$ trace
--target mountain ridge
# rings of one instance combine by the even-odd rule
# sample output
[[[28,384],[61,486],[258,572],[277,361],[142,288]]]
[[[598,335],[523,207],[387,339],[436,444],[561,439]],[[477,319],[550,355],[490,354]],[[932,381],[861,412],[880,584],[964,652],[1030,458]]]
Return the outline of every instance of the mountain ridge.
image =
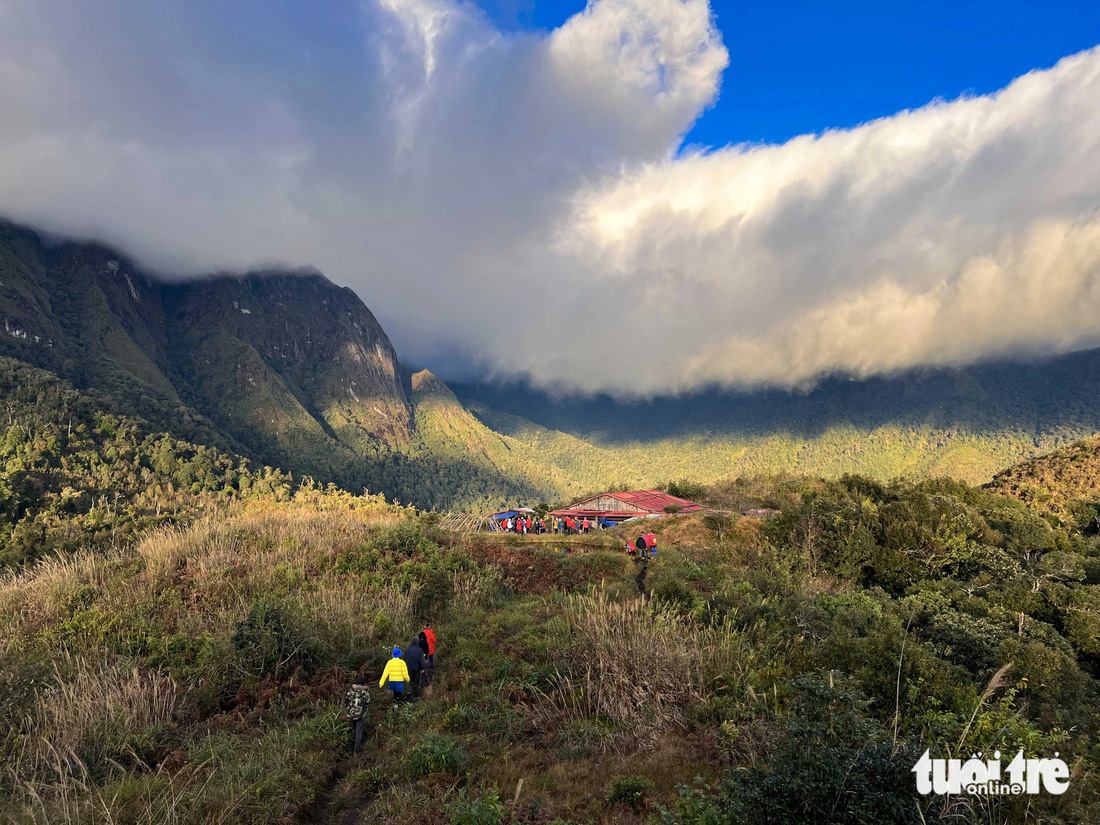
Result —
[[[0,321],[9,334],[0,337],[0,354],[52,372],[81,390],[109,398],[122,412],[144,418],[156,427],[242,454],[253,460],[354,490],[380,490],[420,507],[477,508],[500,506],[517,497],[543,499],[577,489],[570,479],[552,468],[541,467],[526,446],[490,430],[465,409],[444,382],[425,370],[414,375],[401,364],[387,334],[355,292],[335,285],[317,270],[219,274],[184,282],[160,281],[137,268],[123,255],[99,243],[45,243],[31,229],[0,223]]]
[[[45,242],[31,229],[0,221],[0,354],[46,370],[167,433],[353,491],[370,489],[424,508],[474,510],[532,501],[556,502],[603,487],[654,486],[677,478],[703,482],[779,471],[834,476],[859,472],[879,479],[949,475],[982,484],[1005,468],[1100,431],[1100,349],[1037,362],[990,364],[861,380],[827,377],[810,391],[707,392],[624,404],[607,397],[555,400],[524,387],[445,382],[427,369],[414,373],[403,365],[384,330],[359,296],[314,270],[269,270],[241,275],[219,274],[184,282],[158,280],[135,266],[126,256],[100,243]]]

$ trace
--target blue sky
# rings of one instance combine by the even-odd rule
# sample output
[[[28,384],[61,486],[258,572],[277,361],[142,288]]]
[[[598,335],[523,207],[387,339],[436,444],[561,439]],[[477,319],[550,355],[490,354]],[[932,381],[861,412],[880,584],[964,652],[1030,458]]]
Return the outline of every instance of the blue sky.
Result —
[[[936,98],[954,99],[963,94],[985,94],[1002,88],[1014,78],[1033,69],[1051,67],[1061,58],[1100,43],[1100,3],[1083,0],[953,0],[827,3],[810,0],[770,0],[738,3],[715,0],[711,4],[731,60],[717,105],[704,114],[686,140],[713,147],[746,141],[778,143],[799,134],[849,126],[926,104]],[[480,4],[501,27],[553,29],[586,5],[581,0],[480,0]]]

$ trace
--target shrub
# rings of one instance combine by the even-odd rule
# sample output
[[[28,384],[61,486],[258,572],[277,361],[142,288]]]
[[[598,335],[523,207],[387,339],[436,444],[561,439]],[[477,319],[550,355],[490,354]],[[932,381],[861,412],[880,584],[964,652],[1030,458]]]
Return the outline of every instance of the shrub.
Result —
[[[470,705],[460,703],[452,706],[444,715],[444,723],[447,728],[454,731],[463,732],[468,730],[473,727],[475,712]]]
[[[607,805],[624,804],[636,810],[642,809],[646,803],[646,797],[653,787],[653,782],[646,777],[638,775],[616,775],[612,780],[606,799]]]
[[[452,576],[441,570],[432,570],[426,577],[417,591],[413,604],[413,614],[418,621],[425,622],[446,613],[454,594]]]
[[[277,678],[284,673],[294,673],[298,668],[311,673],[317,662],[314,640],[305,619],[287,604],[264,598],[253,602],[247,617],[237,624],[232,642],[244,670],[251,675],[273,674]]]
[[[417,742],[407,755],[405,762],[409,774],[414,778],[440,773],[455,773],[467,762],[467,755],[454,737],[433,731],[421,735]]]
[[[893,747],[889,735],[865,714],[866,702],[861,696],[830,684],[805,678],[794,681],[800,692],[796,712],[789,724],[786,736],[770,759],[770,764],[745,771],[731,771],[722,788],[718,803],[724,815],[720,821],[765,825],[790,822],[825,822],[861,825],[874,822],[917,823],[938,821],[931,810],[921,811],[921,803],[909,774],[918,754],[909,747]]]
[[[1010,635],[1008,630],[985,619],[953,611],[949,611],[932,617],[927,629],[928,638],[942,657],[961,665],[976,673],[993,668],[998,664],[997,649]]]
[[[423,535],[420,525],[411,521],[403,521],[393,526],[379,531],[373,543],[381,551],[410,556],[419,551],[424,552],[437,546]]]
[[[505,821],[506,811],[495,790],[481,797],[467,795],[466,790],[461,789],[455,799],[446,805],[447,821],[453,825],[502,825]]]
[[[689,613],[696,607],[698,599],[697,594],[685,580],[674,574],[663,572],[655,577],[656,581],[650,586],[651,594],[655,600],[670,607],[683,615]]]

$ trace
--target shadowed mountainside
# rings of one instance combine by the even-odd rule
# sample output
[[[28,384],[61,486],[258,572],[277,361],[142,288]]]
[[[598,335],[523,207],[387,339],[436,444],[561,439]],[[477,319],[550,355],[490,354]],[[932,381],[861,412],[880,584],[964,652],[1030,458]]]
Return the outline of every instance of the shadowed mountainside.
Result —
[[[222,275],[181,283],[164,283],[137,268],[121,254],[95,243],[46,243],[31,230],[0,222],[0,354],[56,374],[112,412],[141,418],[156,430],[355,491],[367,488],[421,507],[449,510],[483,509],[522,502],[560,501],[603,486],[650,486],[684,477],[701,482],[780,471],[836,476],[857,471],[877,478],[947,475],[984,483],[1005,467],[1100,431],[1100,350],[1033,363],[988,364],[964,369],[930,370],[860,381],[831,377],[809,391],[710,392],[627,404],[602,397],[558,400],[520,385],[455,384],[450,387],[427,371],[413,375],[402,365],[382,327],[357,295],[312,271]]]

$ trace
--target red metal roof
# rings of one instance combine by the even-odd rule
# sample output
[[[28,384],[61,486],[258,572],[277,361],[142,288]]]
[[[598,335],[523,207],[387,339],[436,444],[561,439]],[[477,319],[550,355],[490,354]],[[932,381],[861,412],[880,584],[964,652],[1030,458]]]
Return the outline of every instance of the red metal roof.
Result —
[[[607,514],[638,515],[635,511],[603,509],[599,510],[585,508],[585,504],[601,498],[611,498],[643,510],[648,513],[664,513],[666,507],[673,506],[680,508],[678,512],[690,513],[703,510],[703,506],[658,490],[643,490],[641,491],[615,492],[605,493],[585,499],[553,513],[557,515],[575,515],[587,513],[598,514]]]

